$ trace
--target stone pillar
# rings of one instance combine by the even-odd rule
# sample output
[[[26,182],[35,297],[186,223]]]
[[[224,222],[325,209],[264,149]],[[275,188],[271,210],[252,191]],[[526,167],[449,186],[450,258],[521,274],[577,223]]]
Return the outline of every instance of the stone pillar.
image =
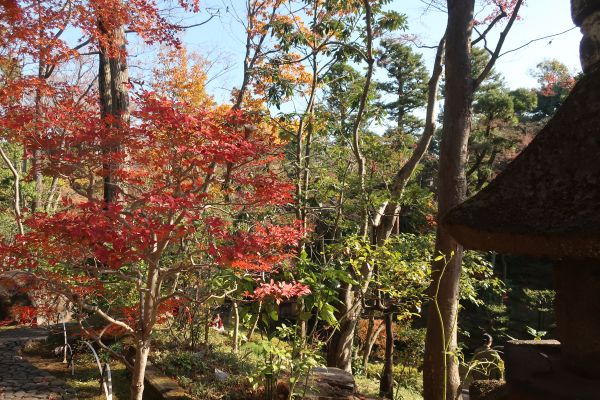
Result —
[[[584,73],[587,73],[596,67],[600,66],[600,0],[571,0],[571,10],[574,23],[581,28],[583,36],[580,46],[580,57],[582,66]]]
[[[575,259],[565,259],[556,265],[554,270],[556,295],[555,308],[555,313],[557,325],[557,336],[561,343],[562,361],[564,366],[582,376],[590,378],[600,378],[600,261],[588,259],[579,260]]]

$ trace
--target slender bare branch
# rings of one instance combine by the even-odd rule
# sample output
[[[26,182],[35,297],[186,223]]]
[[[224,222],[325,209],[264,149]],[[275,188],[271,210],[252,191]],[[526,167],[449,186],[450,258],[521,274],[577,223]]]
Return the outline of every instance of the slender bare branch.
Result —
[[[369,0],[363,0],[363,4],[365,8],[366,36],[366,50],[365,59],[367,63],[367,69],[364,83],[355,120],[352,129],[352,150],[356,161],[358,165],[359,182],[359,186],[363,203],[362,208],[360,235],[363,236],[367,235],[368,221],[367,202],[365,188],[365,175],[366,171],[365,167],[366,161],[361,149],[360,129],[363,121],[372,80],[374,61],[372,50],[373,42],[372,17],[372,10]]]
[[[524,48],[535,42],[555,37],[565,34],[579,28],[577,26],[573,26],[573,27],[563,31],[557,33],[544,36],[534,39],[533,39],[526,43],[513,49],[507,51],[499,55],[499,57],[501,57],[505,55],[510,53],[515,52]]]
[[[487,35],[493,28],[498,22],[507,16],[506,12],[501,8],[501,13],[499,13],[480,35],[479,37],[472,42],[472,46],[474,46],[480,41],[485,39]]]
[[[477,89],[489,74],[498,58],[506,38],[516,19],[521,6],[523,4],[523,0],[518,0],[515,6],[508,22],[504,30],[500,33],[500,37],[498,41],[495,49],[490,59],[485,67],[478,77],[474,80],[473,85],[473,90],[476,91]]]

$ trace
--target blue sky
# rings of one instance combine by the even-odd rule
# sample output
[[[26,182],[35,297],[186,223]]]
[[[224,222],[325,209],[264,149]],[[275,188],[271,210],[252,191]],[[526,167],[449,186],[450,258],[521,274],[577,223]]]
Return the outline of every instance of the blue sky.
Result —
[[[535,42],[520,50],[501,57],[496,64],[496,69],[504,74],[507,82],[511,88],[522,87],[531,87],[536,85],[535,79],[530,76],[530,72],[541,60],[549,58],[557,58],[575,72],[580,70],[579,55],[579,42],[582,36],[577,28],[565,34],[556,37]],[[522,17],[521,21],[516,21],[502,49],[507,50],[517,48],[533,39],[553,34],[567,30],[574,26],[570,16],[570,0],[527,0],[520,13]],[[401,0],[396,2],[396,10],[406,13],[409,19],[410,31],[419,35],[425,43],[433,43],[442,35],[446,21],[446,15],[434,10],[424,14],[425,6],[421,0]]]
[[[224,98],[233,86],[239,86],[244,47],[244,33],[232,12],[225,13],[225,5],[232,3],[243,7],[243,0],[204,0],[203,6],[221,9],[221,17],[213,19],[209,24],[189,30],[185,35],[184,41],[188,47],[217,61],[213,73],[228,65],[230,70],[211,82],[210,89],[219,98]],[[563,62],[574,72],[579,72],[578,46],[581,35],[578,29],[574,29],[569,32],[554,38],[537,41],[520,50],[501,57],[497,64],[497,70],[503,73],[510,88],[535,86],[537,81],[529,75],[534,66],[544,59],[556,58]],[[534,39],[564,31],[574,27],[570,17],[570,0],[527,0],[521,11],[522,19],[516,22],[505,43],[504,50],[514,49]],[[415,0],[395,0],[389,7],[408,16],[409,33],[417,35],[424,44],[436,44],[442,34],[446,24],[446,14],[427,7],[427,1]],[[428,66],[432,63],[433,50],[423,51]],[[206,17],[204,13],[194,18],[197,22]],[[485,12],[479,7],[476,12]]]

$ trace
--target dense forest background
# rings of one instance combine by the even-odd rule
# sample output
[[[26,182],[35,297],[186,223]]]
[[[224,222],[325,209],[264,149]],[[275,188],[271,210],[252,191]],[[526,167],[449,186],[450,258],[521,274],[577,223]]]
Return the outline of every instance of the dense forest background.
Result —
[[[436,245],[444,169],[444,131],[456,91],[446,66],[451,64],[451,29],[430,49],[437,55],[428,66],[401,5],[389,1],[251,0],[212,10],[194,2],[44,1],[5,2],[0,23],[0,147],[3,163],[0,169],[0,230],[4,270],[26,270],[36,277],[41,290],[68,300],[71,317],[101,343],[103,323],[136,340],[132,398],[137,398],[147,358],[161,365],[176,356],[150,351],[153,339],[164,352],[171,341],[192,354],[209,341],[210,327],[218,313],[231,333],[231,351],[236,354],[249,345],[257,355],[284,358],[293,384],[312,366],[323,364],[381,380],[379,393],[390,397],[394,388],[410,387],[420,392],[428,312],[435,308],[440,271],[458,259],[460,273],[456,352],[465,364],[488,332],[499,346],[513,338],[553,338],[553,285],[547,262],[506,255],[466,251],[463,258]],[[523,1],[482,1],[469,45],[468,75],[473,83],[464,167],[464,195],[471,196],[484,188],[529,144],[567,96],[579,77],[555,56],[542,59],[530,73],[537,81],[536,87],[511,88],[495,64]],[[219,13],[234,15],[245,31],[241,79],[225,102],[206,89],[225,70],[219,60],[181,45],[180,37],[196,28],[182,17],[195,12],[207,19],[198,24],[219,28]],[[282,370],[268,363],[253,382],[268,392]],[[276,339],[291,345],[286,357],[267,344]],[[109,355],[127,364],[120,347],[103,346]],[[3,319],[12,312],[3,306]],[[171,340],[159,338],[168,330]]]

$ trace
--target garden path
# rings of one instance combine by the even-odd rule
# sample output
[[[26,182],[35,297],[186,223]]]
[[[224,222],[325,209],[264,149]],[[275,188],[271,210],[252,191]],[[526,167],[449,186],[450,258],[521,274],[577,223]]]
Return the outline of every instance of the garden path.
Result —
[[[52,400],[76,400],[75,396],[64,381],[56,378],[47,372],[37,368],[19,355],[19,350],[28,340],[42,340],[47,334],[46,330],[33,328],[20,328],[0,331],[0,400],[33,400],[37,399]]]

